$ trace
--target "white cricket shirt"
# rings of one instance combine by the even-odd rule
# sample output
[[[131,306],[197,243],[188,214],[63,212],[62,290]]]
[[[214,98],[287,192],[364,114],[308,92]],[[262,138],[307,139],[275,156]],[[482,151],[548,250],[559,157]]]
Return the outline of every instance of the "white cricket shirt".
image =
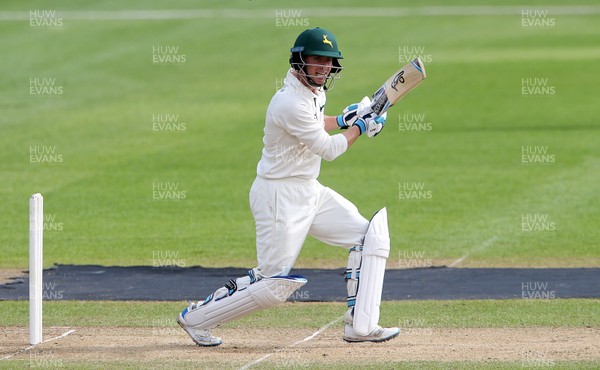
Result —
[[[269,179],[297,178],[310,180],[318,177],[320,171],[321,159],[332,160],[346,151],[348,147],[347,139],[341,134],[329,135],[324,128],[324,108],[326,101],[325,91],[320,91],[316,94],[306,87],[292,74],[290,69],[287,74],[282,88],[275,93],[267,109],[264,132],[262,156],[257,166],[257,172],[258,176]]]

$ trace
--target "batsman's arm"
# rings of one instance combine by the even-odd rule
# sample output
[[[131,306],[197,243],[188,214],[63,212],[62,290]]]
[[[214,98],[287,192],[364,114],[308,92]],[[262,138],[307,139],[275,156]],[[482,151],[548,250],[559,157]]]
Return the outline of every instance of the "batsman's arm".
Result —
[[[291,135],[295,137],[309,149],[313,153],[328,161],[333,160],[347,150],[349,145],[349,141],[347,137],[340,134],[335,135],[331,135],[324,130],[324,122],[316,120],[310,108],[302,102],[296,102],[296,109],[289,109],[287,105],[281,105],[279,109],[268,110],[267,115],[272,115],[277,124]]]
[[[324,116],[324,127],[325,131],[329,132],[340,129],[340,127],[337,122],[337,116],[326,116],[328,115]]]
[[[357,126],[353,126],[341,134],[346,137],[346,138],[348,142],[348,147],[350,147],[357,139],[361,134],[360,130]]]
[[[342,132],[341,134],[347,138],[348,144],[349,148],[357,139],[361,135],[359,127],[350,127],[349,129]],[[340,130],[340,128],[337,122],[337,116],[324,116],[324,127],[327,132]]]

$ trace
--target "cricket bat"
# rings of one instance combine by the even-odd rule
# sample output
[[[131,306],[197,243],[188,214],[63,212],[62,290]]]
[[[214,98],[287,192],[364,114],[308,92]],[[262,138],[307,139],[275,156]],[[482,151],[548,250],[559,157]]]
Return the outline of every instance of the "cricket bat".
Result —
[[[376,114],[380,115],[384,113],[404,96],[421,83],[426,77],[425,67],[420,59],[416,58],[391,76],[372,96],[371,110]]]

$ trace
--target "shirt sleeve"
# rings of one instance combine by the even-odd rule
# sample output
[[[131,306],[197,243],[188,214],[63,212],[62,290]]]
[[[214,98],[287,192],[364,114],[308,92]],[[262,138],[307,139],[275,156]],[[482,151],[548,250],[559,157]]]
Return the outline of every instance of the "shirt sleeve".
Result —
[[[286,117],[282,121],[283,128],[291,135],[295,137],[309,149],[313,153],[328,161],[333,160],[346,151],[348,147],[348,142],[345,136],[341,134],[329,135],[325,130],[322,122],[320,122],[311,114],[311,110],[303,101],[297,101],[294,105],[286,110]]]

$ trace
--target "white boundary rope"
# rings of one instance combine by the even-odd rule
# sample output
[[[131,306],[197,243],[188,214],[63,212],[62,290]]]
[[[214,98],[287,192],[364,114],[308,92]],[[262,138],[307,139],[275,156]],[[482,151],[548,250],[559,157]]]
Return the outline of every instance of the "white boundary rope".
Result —
[[[325,14],[329,17],[410,17],[421,16],[425,17],[438,16],[479,16],[522,15],[523,11],[536,9],[547,11],[549,16],[562,15],[595,15],[600,14],[600,6],[527,6],[444,6],[422,7],[366,7],[344,8],[296,8],[302,17],[318,17]],[[57,10],[53,12],[54,17],[72,20],[106,21],[133,20],[165,20],[188,19],[207,19],[211,18],[226,19],[244,19],[275,18],[277,13],[288,9],[184,9],[180,10]],[[21,11],[6,11],[0,12],[0,21],[24,21],[30,19],[30,11],[35,13],[36,9]]]

